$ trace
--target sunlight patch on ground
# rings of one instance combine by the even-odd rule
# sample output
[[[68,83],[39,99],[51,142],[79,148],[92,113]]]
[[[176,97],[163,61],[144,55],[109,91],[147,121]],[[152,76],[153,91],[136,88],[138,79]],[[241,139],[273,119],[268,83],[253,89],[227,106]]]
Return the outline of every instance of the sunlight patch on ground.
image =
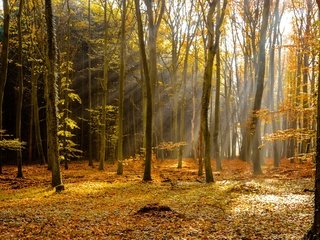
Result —
[[[301,207],[311,204],[312,197],[308,195],[296,194],[277,195],[271,194],[263,194],[265,195],[257,194],[249,194],[251,195],[242,196],[237,200],[240,202],[247,202],[241,206],[235,206],[233,210],[237,214],[241,213],[250,212],[254,209],[258,212],[269,211],[276,211],[288,207],[290,208]]]
[[[24,199],[24,200],[33,199],[39,199],[51,196],[51,195],[55,194],[55,190],[53,188],[49,187],[50,188],[35,188],[23,189],[18,191],[16,190],[4,191],[0,191],[0,202],[3,201],[18,201]]]
[[[66,190],[77,194],[93,194],[103,192],[107,189],[105,188],[118,188],[125,187],[126,184],[124,183],[119,184],[115,183],[112,184],[107,182],[97,181],[87,181],[85,182],[73,184],[67,184],[66,186]]]
[[[266,195],[261,195],[256,198],[255,201],[265,203],[286,204],[305,204],[310,198],[309,196],[296,194],[290,194],[282,196],[268,194]]]

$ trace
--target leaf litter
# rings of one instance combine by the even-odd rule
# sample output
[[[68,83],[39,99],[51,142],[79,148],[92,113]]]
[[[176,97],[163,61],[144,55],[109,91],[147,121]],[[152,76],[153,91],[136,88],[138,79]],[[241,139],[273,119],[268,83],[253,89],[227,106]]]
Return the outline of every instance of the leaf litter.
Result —
[[[66,190],[59,194],[55,193],[50,187],[50,175],[45,166],[28,166],[24,169],[26,178],[22,179],[15,179],[15,167],[5,167],[5,175],[0,175],[0,239],[218,239],[286,239],[300,239],[311,225],[313,209],[313,194],[303,189],[312,189],[314,169],[312,163],[292,164],[284,161],[279,169],[273,169],[271,163],[264,165],[264,175],[256,177],[251,174],[250,165],[238,160],[223,160],[224,170],[215,176],[217,181],[212,184],[205,184],[203,177],[197,177],[196,163],[185,158],[183,169],[176,169],[176,160],[167,160],[156,162],[153,171],[153,183],[142,183],[142,161],[134,161],[127,165],[123,176],[116,176],[116,166],[109,165],[105,173],[88,167],[86,162],[71,163],[69,171],[63,171]]]

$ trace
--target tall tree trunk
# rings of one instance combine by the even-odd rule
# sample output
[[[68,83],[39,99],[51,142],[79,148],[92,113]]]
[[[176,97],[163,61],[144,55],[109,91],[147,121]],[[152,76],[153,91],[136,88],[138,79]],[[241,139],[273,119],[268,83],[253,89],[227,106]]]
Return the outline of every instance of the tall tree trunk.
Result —
[[[57,106],[58,101],[56,81],[56,45],[55,30],[54,26],[53,17],[52,0],[45,0],[45,12],[47,27],[48,55],[48,76],[47,80],[48,92],[47,112],[48,118],[47,126],[49,135],[48,138],[48,157],[51,159],[47,159],[52,163],[52,186],[56,188],[56,191],[61,191],[65,188],[62,183],[62,179],[60,170],[59,153],[57,132],[58,126],[58,120],[57,115],[58,111]]]
[[[269,98],[271,111],[274,112],[275,110],[275,99],[274,95],[275,77],[275,45],[279,28],[280,21],[279,8],[279,0],[277,0],[275,4],[274,17],[273,27],[272,32],[270,51],[269,65],[270,79],[270,85]],[[280,163],[280,154],[278,144],[276,140],[272,145],[273,145],[273,151],[274,167],[279,167]],[[274,118],[272,118],[272,129],[275,133],[278,129],[277,124]]]
[[[264,0],[263,13],[262,23],[260,33],[259,51],[258,60],[258,70],[256,76],[257,87],[254,101],[253,112],[251,119],[251,132],[253,133],[250,139],[252,145],[253,157],[252,162],[253,160],[253,170],[254,174],[262,174],[261,164],[261,160],[259,152],[260,152],[259,147],[261,145],[260,126],[258,117],[256,114],[261,108],[262,97],[264,88],[265,64],[266,64],[265,60],[266,56],[265,48],[268,23],[271,0]]]
[[[92,115],[91,111],[92,107],[92,88],[91,84],[92,84],[91,64],[91,53],[92,55],[91,46],[91,0],[88,0],[88,47],[88,100],[89,102],[88,107],[90,111],[89,112],[89,124],[88,141],[89,161],[89,166],[94,167],[93,161],[92,146],[92,131],[93,133],[92,124]]]
[[[147,99],[146,106],[146,114],[145,143],[145,166],[143,180],[146,181],[152,181],[151,174],[152,152],[152,98],[151,81],[149,73],[149,69],[146,55],[144,39],[143,28],[140,9],[140,5],[139,0],[135,0],[135,7],[137,20],[138,30],[139,45],[140,53],[142,61],[144,76],[144,82],[146,90]]]
[[[107,45],[108,38],[107,17],[107,0],[105,0],[104,5],[104,55],[103,76],[102,89],[103,93],[102,98],[102,120],[100,139],[100,149],[99,160],[100,158],[99,165],[99,170],[103,171],[105,167],[106,149],[106,136],[107,108],[107,102],[108,80],[108,66]]]
[[[44,92],[45,90],[46,108],[46,138],[47,142],[46,143],[48,167],[48,170],[52,171],[52,160],[53,158],[49,156],[50,154],[49,148],[50,136],[49,127],[47,126],[50,121],[48,112],[49,110],[49,104],[48,106],[49,98],[48,81],[48,73],[45,73],[44,79],[45,77],[44,83],[45,81],[45,87]],[[49,61],[48,56],[46,56],[46,61],[48,65],[49,63],[48,64]]]
[[[208,47],[207,59],[204,72],[203,89],[201,103],[201,131],[203,135],[204,144],[205,150],[205,154],[204,158],[206,178],[206,182],[209,183],[214,181],[212,172],[210,150],[210,139],[209,124],[208,113],[209,103],[211,96],[211,85],[214,59],[217,52],[219,46],[220,30],[224,17],[227,3],[227,0],[224,0],[220,19],[219,20],[214,29],[213,21],[213,17],[214,13],[217,3],[217,1],[210,3],[209,10],[207,16],[208,42]]]
[[[159,5],[155,4],[154,0],[143,0],[147,8],[148,28],[148,42],[149,64],[149,75],[151,83],[151,93],[150,91],[151,96],[150,100],[152,105],[153,113],[151,113],[155,116],[157,115],[155,111],[158,109],[154,106],[160,104],[155,102],[155,98],[154,97],[157,90],[158,81],[157,78],[157,48],[156,44],[157,36],[159,28],[163,15],[165,8],[165,0],[158,1]],[[155,129],[157,118],[152,118],[153,129]],[[160,8],[159,12],[156,17],[156,15],[154,12],[155,6]],[[153,140],[151,138],[151,144],[157,145],[156,139],[156,135]],[[152,132],[156,134],[156,131]]]
[[[220,66],[221,63],[220,58],[220,50],[218,46],[216,57],[216,86],[215,105],[214,120],[213,139],[213,143],[214,155],[216,162],[216,168],[217,172],[222,170],[221,158],[218,141],[220,124],[220,87],[221,83]]]
[[[196,44],[194,46],[195,55],[194,66],[192,82],[192,111],[191,130],[191,140],[193,155],[195,159],[195,161],[198,157],[196,143],[195,139],[196,127],[196,106],[197,90],[198,70],[198,50]]]
[[[32,94],[31,92],[33,110],[31,114],[33,115],[33,121],[35,134],[35,144],[37,149],[41,164],[45,164],[46,162],[45,154],[44,154],[42,142],[41,131],[39,114],[38,97],[37,93],[38,83],[37,85],[38,79],[38,75],[35,75],[34,64],[34,62],[32,62],[31,81],[32,88],[31,89]]]
[[[120,77],[119,82],[120,80],[119,87],[119,102],[118,125],[119,123],[118,130],[118,155],[117,153],[118,163],[117,174],[122,176],[123,172],[123,122],[124,108],[123,110],[124,94],[125,73],[125,69],[126,47],[126,41],[125,37],[126,23],[126,0],[122,0],[122,10],[121,31],[121,39],[120,60]]]
[[[9,31],[10,17],[8,0],[3,0],[3,13],[4,19],[3,17],[4,36],[4,40],[2,44],[1,61],[0,85],[0,131],[3,131],[3,104],[5,87],[7,79],[8,63],[9,43]],[[2,160],[3,156],[1,152],[0,154],[0,174],[2,174]],[[0,141],[2,138],[2,132],[0,132]]]
[[[185,121],[186,101],[186,93],[187,77],[188,63],[189,57],[190,43],[188,39],[187,42],[186,51],[185,55],[183,73],[183,83],[182,81],[183,86],[181,103],[180,108],[181,108],[180,115],[180,143],[185,142]],[[184,146],[182,145],[179,146],[178,159],[178,168],[182,168],[182,164],[183,152]]]
[[[213,64],[215,53],[214,45],[213,20],[213,16],[217,2],[213,2],[215,3],[211,3],[207,17],[208,40],[207,50],[208,49],[206,65],[205,66],[203,84],[201,103],[201,128],[202,136],[204,143],[205,153],[204,157],[206,178],[207,183],[214,181],[213,176],[211,165],[210,137],[208,116],[209,112],[208,113],[210,99],[211,95],[211,84],[212,80]]]
[[[19,51],[18,62],[19,66],[18,77],[17,95],[16,114],[16,133],[15,135],[18,140],[21,141],[21,126],[22,114],[23,92],[23,65],[22,44],[22,36],[21,21],[22,13],[24,5],[24,1],[20,0],[19,7],[18,16],[17,14],[18,35],[18,41]],[[22,150],[18,150],[17,153],[16,157],[18,170],[17,174],[17,178],[21,178],[23,177],[22,166]]]
[[[306,25],[304,34],[303,39],[303,69],[302,73],[303,83],[302,87],[303,95],[303,108],[306,109],[309,107],[308,87],[309,83],[309,68],[310,68],[309,64],[310,46],[311,26],[312,10],[313,2],[312,0],[308,0],[306,1],[307,9],[307,14]],[[308,119],[308,113],[304,112],[303,113],[303,119],[302,117],[303,124],[303,128],[307,130],[311,128],[312,124]],[[304,153],[308,153],[309,151],[310,140],[303,140],[302,143],[302,147],[301,152]]]

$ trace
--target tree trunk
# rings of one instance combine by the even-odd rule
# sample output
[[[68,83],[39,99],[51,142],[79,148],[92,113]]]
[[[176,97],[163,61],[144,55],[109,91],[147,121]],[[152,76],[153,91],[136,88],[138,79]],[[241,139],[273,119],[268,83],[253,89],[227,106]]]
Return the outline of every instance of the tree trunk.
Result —
[[[280,22],[279,7],[279,0],[277,0],[275,4],[274,16],[274,20],[272,32],[270,51],[269,67],[270,75],[270,88],[269,93],[270,109],[273,113],[275,110],[275,99],[274,95],[275,77],[275,45],[279,27]],[[280,154],[278,145],[277,141],[274,141],[272,145],[273,145],[273,151],[274,167],[279,167],[280,163]],[[272,118],[272,131],[275,132],[278,130],[277,124],[274,118]]]
[[[220,66],[220,51],[218,46],[216,57],[216,86],[215,105],[214,120],[213,139],[213,143],[214,155],[216,162],[216,171],[221,171],[222,169],[221,158],[218,141],[220,124],[220,87],[221,83]]]
[[[220,28],[224,18],[227,2],[228,1],[224,0],[221,15],[217,24],[214,30],[213,21],[213,16],[217,3],[218,2],[214,2],[210,4],[209,11],[207,17],[208,41],[208,47],[207,59],[204,72],[203,89],[201,103],[201,131],[203,135],[204,144],[205,150],[205,154],[204,158],[206,177],[206,182],[209,183],[214,181],[212,171],[211,165],[210,146],[210,138],[208,113],[209,103],[211,96],[211,85],[213,68],[213,64],[215,56],[218,50],[219,45],[220,33],[221,35]]]
[[[203,174],[203,139],[201,127],[199,131],[198,141],[197,150],[198,166],[198,176],[202,176]]]
[[[16,138],[20,141],[22,141],[21,136],[21,128],[22,114],[23,92],[23,65],[22,44],[22,37],[21,20],[24,3],[24,1],[20,0],[19,7],[18,16],[17,14],[18,35],[18,44],[19,48],[18,65],[19,63],[18,69],[19,67],[18,74],[17,98],[16,111],[16,135],[15,133]],[[17,178],[21,178],[23,177],[22,166],[22,150],[18,150],[17,153],[16,157],[18,170],[17,174]]]
[[[4,40],[2,46],[1,59],[1,63],[0,84],[0,130],[3,131],[3,104],[5,87],[7,79],[8,63],[9,43],[9,31],[10,17],[8,0],[3,0],[3,13],[4,19],[3,17],[4,36]],[[1,150],[0,161],[0,174],[2,174],[2,161],[3,155]],[[0,133],[0,141],[2,138],[2,133]]]
[[[256,76],[257,87],[254,101],[253,112],[251,119],[251,131],[253,134],[250,139],[251,143],[254,141],[252,145],[253,156],[254,158],[252,159],[254,168],[253,170],[254,174],[261,174],[262,172],[261,165],[261,161],[259,152],[259,148],[261,140],[260,131],[260,126],[258,117],[256,114],[261,108],[262,97],[264,88],[265,64],[265,60],[266,54],[265,50],[266,38],[268,23],[271,0],[264,0],[263,15],[261,28],[260,33],[259,51],[258,60],[258,70]]]
[[[44,154],[42,142],[41,131],[39,115],[38,97],[37,93],[38,83],[37,85],[38,80],[38,76],[35,75],[34,64],[34,62],[32,62],[31,82],[32,87],[31,92],[33,110],[31,114],[33,115],[33,119],[35,135],[35,144],[37,149],[41,164],[45,164],[46,162],[45,154]]]
[[[213,65],[214,57],[216,53],[214,47],[213,24],[213,16],[216,5],[216,1],[215,3],[211,3],[207,17],[208,40],[208,44],[207,49],[208,47],[207,59],[204,72],[203,87],[202,91],[201,106],[201,128],[202,136],[204,143],[204,151],[205,149],[204,158],[206,178],[206,182],[209,183],[214,181],[212,171],[211,165],[210,138],[208,115],[209,104],[211,95],[211,85],[212,79]]]
[[[143,28],[140,9],[140,5],[139,0],[135,0],[135,7],[137,20],[138,30],[139,46],[142,62],[144,74],[144,80],[146,91],[147,98],[146,107],[146,113],[145,142],[145,166],[143,180],[146,181],[152,181],[151,174],[152,152],[152,98],[151,81],[149,73],[149,69],[147,60],[146,56],[145,45],[143,37],[144,36],[143,32]]]
[[[88,33],[89,37],[88,42],[88,100],[89,102],[88,106],[89,110],[93,109],[92,108],[92,90],[91,83],[92,85],[91,66],[91,53],[92,55],[91,48],[91,4],[91,0],[88,0]],[[93,133],[92,126],[92,115],[91,111],[89,111],[89,125],[88,140],[89,162],[89,166],[94,167],[93,161],[92,146],[92,131]]]
[[[196,45],[196,43],[194,47],[195,51],[195,58],[192,82],[192,111],[191,130],[191,140],[193,155],[196,161],[197,157],[198,158],[197,154],[197,150],[195,138],[196,129],[196,105],[197,89],[198,71],[198,51]]]
[[[309,107],[308,87],[309,83],[309,70],[310,66],[309,65],[310,45],[310,41],[309,39],[311,35],[311,24],[312,12],[313,2],[312,0],[308,0],[306,1],[307,9],[307,16],[305,30],[302,43],[303,45],[303,66],[302,77],[303,83],[302,87],[303,95],[303,108],[306,109]],[[303,119],[302,117],[303,124],[303,128],[307,130],[311,128],[312,124],[308,119],[308,113],[304,112],[303,113]],[[308,153],[309,151],[310,139],[307,139],[302,141],[302,145],[301,150],[302,153]]]
[[[103,171],[105,167],[106,149],[106,136],[107,108],[106,110],[107,105],[107,101],[108,81],[108,66],[107,45],[108,38],[107,17],[107,1],[105,0],[104,5],[104,55],[103,76],[103,80],[102,85],[101,83],[103,93],[102,98],[102,119],[100,139],[100,149],[99,160],[100,158],[99,165],[99,170]]]
[[[148,28],[148,43],[149,63],[148,72],[149,70],[150,86],[151,90],[150,95],[151,95],[150,99],[152,107],[152,111],[153,111],[152,115],[157,116],[156,112],[157,108],[155,106],[161,103],[156,103],[154,97],[157,90],[156,86],[158,85],[157,72],[157,48],[156,43],[158,31],[163,15],[165,7],[165,3],[164,0],[158,1],[157,4],[152,0],[143,0],[147,8]],[[153,128],[155,130],[152,134],[156,133],[156,124],[157,118],[152,118],[151,116]],[[151,141],[151,147],[153,144],[157,145],[157,138],[156,136],[150,139]],[[159,13],[157,14],[154,13],[155,6],[159,7],[160,9]],[[147,121],[147,125],[149,124]],[[148,96],[148,89],[147,94]],[[148,106],[147,109],[148,112]]]
[[[57,105],[58,101],[57,96],[56,75],[56,44],[54,24],[53,19],[53,15],[52,4],[51,0],[45,0],[45,12],[47,27],[48,54],[48,76],[47,80],[48,92],[47,112],[48,118],[47,126],[49,135],[48,138],[48,153],[49,160],[52,164],[52,186],[56,188],[56,191],[60,191],[64,189],[60,170],[59,153],[57,132],[58,124],[57,111],[58,113]]]
[[[118,163],[117,174],[122,176],[123,172],[123,122],[124,108],[123,110],[124,94],[125,73],[125,69],[126,47],[126,41],[125,37],[126,23],[126,0],[122,0],[122,10],[121,31],[121,39],[120,60],[120,64],[119,95],[119,106],[118,125],[119,123],[118,130],[118,155],[117,153]]]
[[[180,108],[181,108],[180,113],[180,142],[185,142],[185,121],[186,101],[186,95],[187,75],[188,65],[189,55],[190,45],[190,41],[188,38],[187,43],[185,57],[184,61],[183,76],[183,83],[182,81],[183,86],[181,103]],[[179,146],[178,159],[178,168],[182,168],[182,164],[183,152],[184,146],[182,145]]]

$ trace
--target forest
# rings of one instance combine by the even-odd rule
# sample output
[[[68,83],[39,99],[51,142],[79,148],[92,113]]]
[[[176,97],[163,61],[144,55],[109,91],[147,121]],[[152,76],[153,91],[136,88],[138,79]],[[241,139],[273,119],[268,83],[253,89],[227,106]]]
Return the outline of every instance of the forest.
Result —
[[[53,0],[0,0],[0,239],[259,239],[289,239],[320,240],[320,86],[320,0]]]

